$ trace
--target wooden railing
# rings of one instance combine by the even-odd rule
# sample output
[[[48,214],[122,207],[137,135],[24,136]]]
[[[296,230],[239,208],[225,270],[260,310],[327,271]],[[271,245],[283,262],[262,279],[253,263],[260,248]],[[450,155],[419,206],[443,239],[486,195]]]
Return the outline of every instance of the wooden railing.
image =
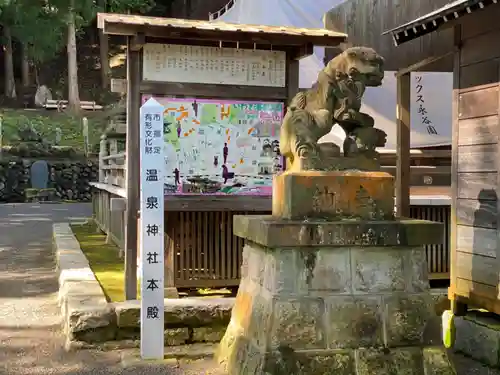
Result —
[[[120,199],[125,200],[125,190],[122,188],[113,186],[109,184],[93,183],[92,206],[93,204],[93,217],[94,221],[101,231],[107,235],[107,241],[111,242],[117,245],[122,253],[124,248],[125,234],[125,211],[123,210],[112,209],[112,199]]]
[[[125,172],[126,166],[125,161],[126,153],[118,153],[101,157],[100,167],[100,177],[101,175],[101,169],[102,171],[103,181],[99,181],[105,183],[115,186],[125,187]]]

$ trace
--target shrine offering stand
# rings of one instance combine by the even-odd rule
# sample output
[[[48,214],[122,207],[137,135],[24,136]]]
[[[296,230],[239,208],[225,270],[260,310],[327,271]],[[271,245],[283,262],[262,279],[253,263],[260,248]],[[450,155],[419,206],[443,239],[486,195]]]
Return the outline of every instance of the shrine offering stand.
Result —
[[[424,245],[441,242],[442,223],[394,217],[393,201],[394,183],[390,175],[379,172],[324,172],[309,171],[283,174],[275,177],[273,195],[273,216],[235,216],[234,232],[246,240],[243,254],[242,277],[231,320],[216,356],[227,374],[292,374],[385,375],[390,374],[421,375],[428,374],[453,375],[454,371],[443,348],[435,345],[432,299],[429,290]]]

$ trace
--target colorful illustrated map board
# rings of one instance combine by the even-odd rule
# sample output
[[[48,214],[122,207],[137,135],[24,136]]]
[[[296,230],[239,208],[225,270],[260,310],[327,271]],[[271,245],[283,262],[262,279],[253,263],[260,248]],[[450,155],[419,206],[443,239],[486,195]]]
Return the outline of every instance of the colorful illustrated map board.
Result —
[[[163,97],[154,98],[164,106],[164,129],[166,174],[174,177],[176,168],[183,179],[192,176],[203,176],[213,179],[223,179],[223,172],[232,174],[236,177],[255,178],[270,177],[277,171],[283,169],[279,150],[279,130],[282,122],[284,109],[283,103],[195,99],[186,98],[178,99]],[[151,97],[148,95],[143,95],[143,103]]]

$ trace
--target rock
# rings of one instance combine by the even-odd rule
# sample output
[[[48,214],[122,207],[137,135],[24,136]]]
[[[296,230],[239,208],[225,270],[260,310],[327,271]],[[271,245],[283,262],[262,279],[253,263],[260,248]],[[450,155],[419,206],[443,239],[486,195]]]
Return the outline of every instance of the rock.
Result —
[[[217,325],[227,325],[229,322],[234,299],[228,298],[212,298],[208,299],[186,298],[180,299],[165,299],[165,328],[186,327],[199,327]],[[116,320],[119,328],[128,328],[139,327],[140,317],[140,301],[127,301],[113,304],[117,319]]]
[[[80,341],[93,343],[94,342],[102,342],[114,340],[116,336],[116,316],[111,308],[107,305],[90,305],[83,307],[82,300],[74,300],[66,309],[65,320],[64,324],[65,332],[70,340]]]
[[[168,346],[173,346],[184,345],[190,338],[189,330],[186,326],[186,328],[174,328],[166,329],[164,333],[164,337],[165,345]]]
[[[453,316],[453,320],[455,328],[455,339],[454,350],[461,352],[481,362],[497,368],[500,364],[500,323],[498,318],[494,319],[493,314],[471,311],[464,317]]]
[[[34,99],[35,106],[39,107],[43,107],[47,100],[52,100],[52,95],[51,91],[47,86],[43,85],[42,85],[37,88]]]
[[[227,326],[213,326],[209,327],[201,327],[193,329],[192,342],[214,342],[219,343],[223,336],[226,330]]]
[[[43,194],[28,194],[28,200],[54,200],[56,196],[61,199],[68,200],[91,201],[91,188],[88,182],[97,181],[98,175],[98,165],[91,161],[49,161],[49,178],[48,185],[50,190],[44,191]],[[0,161],[0,202],[14,203],[17,202],[24,202],[26,198],[25,191],[31,188],[30,177],[30,168],[34,161],[31,159],[16,159],[13,161],[7,159]],[[76,166],[75,170],[72,168]]]

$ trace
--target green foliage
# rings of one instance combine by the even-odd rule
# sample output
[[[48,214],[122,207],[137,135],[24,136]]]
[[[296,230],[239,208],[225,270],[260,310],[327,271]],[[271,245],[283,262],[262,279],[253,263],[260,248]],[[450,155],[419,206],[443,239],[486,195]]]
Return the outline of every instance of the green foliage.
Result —
[[[125,13],[128,11],[141,13],[145,13],[151,10],[156,5],[154,0],[108,0],[105,8],[100,11],[105,11],[113,13]]]
[[[28,4],[23,4],[22,6],[18,6],[14,14],[15,23],[11,25],[12,35],[26,47],[29,59],[37,63],[46,61],[52,58],[64,47],[65,41],[65,25],[60,18],[57,13],[52,11],[48,7],[35,6]]]
[[[37,63],[42,63],[54,57],[64,46],[66,42],[67,26],[70,16],[74,16],[75,24],[77,32],[89,24],[95,19],[97,12],[102,11],[125,13],[129,11],[142,13],[151,10],[155,5],[154,0],[108,0],[105,7],[99,5],[93,0],[0,0],[0,25],[10,27],[12,36],[26,47],[28,58]]]
[[[57,128],[61,129],[61,141],[58,145],[70,147],[78,151],[83,150],[84,141],[82,130],[82,119],[76,116],[72,116],[65,113],[61,113],[48,111],[35,111],[13,110],[2,109],[3,129],[3,146],[14,145],[19,144],[19,130],[29,126],[33,128],[47,143],[54,143],[56,138]],[[101,118],[93,118],[92,114],[88,114],[90,142],[92,144],[98,144],[101,133],[106,124]]]

